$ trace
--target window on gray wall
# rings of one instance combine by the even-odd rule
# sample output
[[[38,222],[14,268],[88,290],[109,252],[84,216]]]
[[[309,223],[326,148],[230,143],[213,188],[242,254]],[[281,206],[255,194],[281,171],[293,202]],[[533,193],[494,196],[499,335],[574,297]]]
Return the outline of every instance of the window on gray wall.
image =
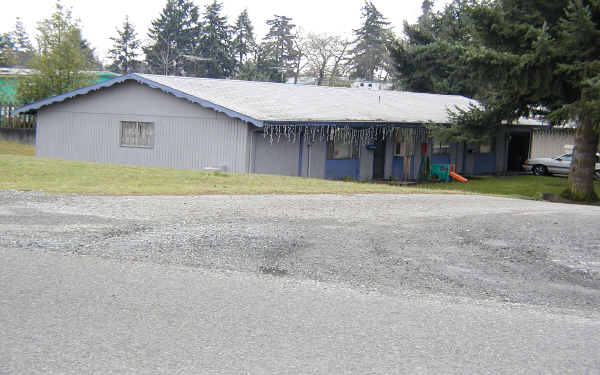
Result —
[[[346,143],[346,142],[339,140],[333,141],[328,141],[328,152],[327,157],[329,160],[336,159],[355,159],[359,158],[359,146],[357,142]]]
[[[154,123],[150,122],[126,121],[121,121],[120,138],[120,145],[123,147],[131,147],[152,148],[154,144]]]

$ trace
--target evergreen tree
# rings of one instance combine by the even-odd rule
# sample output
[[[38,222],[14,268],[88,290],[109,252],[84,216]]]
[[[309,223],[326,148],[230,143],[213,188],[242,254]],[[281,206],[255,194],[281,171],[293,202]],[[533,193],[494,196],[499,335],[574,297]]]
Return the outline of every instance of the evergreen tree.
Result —
[[[267,73],[262,70],[260,70],[258,64],[254,61],[247,61],[240,66],[239,65],[235,78],[239,80],[254,81],[272,81],[272,77]]]
[[[89,65],[88,64],[88,69],[95,70],[103,70],[103,64],[96,55],[95,48],[91,47],[89,41],[81,36],[81,31],[78,29],[80,35],[79,37],[81,41],[80,46],[83,51],[87,57]]]
[[[230,29],[227,23],[227,18],[221,14],[222,6],[217,0],[213,0],[211,4],[207,5],[204,13],[199,42],[199,47],[196,52],[198,57],[204,60],[200,61],[202,76],[214,78],[223,78],[231,76],[233,72],[234,64],[231,49],[231,36]]]
[[[152,25],[149,31],[148,35],[151,40],[151,44],[143,49],[146,56],[146,60],[150,71],[154,73],[167,75],[172,74],[180,74],[183,69],[189,72],[194,69],[186,69],[186,60],[184,56],[193,53],[199,28],[198,23],[199,12],[197,7],[191,0],[168,0],[158,19],[152,20]]]
[[[522,116],[541,115],[554,123],[573,122],[577,124],[575,143],[569,179],[569,186],[563,195],[574,200],[597,200],[593,188],[593,179],[595,156],[598,146],[600,87],[600,0],[565,0],[549,2],[541,2],[533,0],[499,0],[494,3],[477,4],[473,9],[475,46],[465,48],[461,55],[463,63],[476,74],[478,80],[494,86],[494,91],[486,99],[489,108],[504,118],[513,119]]]
[[[109,50],[109,55],[113,60],[113,61],[110,67],[112,71],[124,74],[133,72],[137,69],[139,62],[136,58],[139,54],[140,41],[137,38],[134,26],[129,21],[128,16],[126,16],[121,30],[117,28],[117,37],[113,37],[109,38],[113,41],[113,48]]]
[[[352,58],[353,72],[352,77],[361,78],[372,81],[378,78],[378,73],[382,73],[385,69],[386,63],[388,59],[387,45],[392,39],[393,35],[388,23],[371,1],[365,1],[362,12],[363,25],[358,29],[354,30],[355,40],[355,47],[351,50]]]
[[[15,58],[13,52],[13,44],[12,39],[10,33],[0,34],[0,66],[10,66],[14,64]]]
[[[11,66],[25,66],[32,57],[33,48],[22,22],[17,16],[14,30],[10,32],[0,36],[0,65]]]
[[[58,1],[54,12],[49,18],[39,22],[37,30],[39,35],[37,39],[39,50],[32,58],[30,66],[36,72],[19,81],[17,91],[19,101],[25,103],[60,94],[83,86],[89,83],[91,77],[84,72],[89,66],[89,61],[85,50],[81,47],[82,43],[81,34],[77,24],[72,18],[70,9],[65,9]]]
[[[20,18],[16,17],[15,28],[11,33],[11,37],[13,45],[13,50],[24,53],[30,53],[34,50],[28,35]]]
[[[421,67],[431,67],[445,59],[454,62],[442,64],[449,75],[458,74],[472,87],[479,86],[474,92],[484,107],[455,113],[450,127],[438,127],[457,140],[469,133],[469,138],[489,134],[504,121],[511,121],[523,116],[541,116],[555,124],[569,122],[577,123],[575,146],[569,179],[569,188],[563,195],[574,200],[597,200],[593,190],[594,156],[598,147],[598,135],[600,128],[600,0],[560,0],[549,2],[533,0],[500,0],[480,2],[456,0],[453,4],[462,15],[451,26],[435,30],[433,41],[422,44],[417,54]],[[458,29],[459,38],[453,38]],[[438,71],[432,70],[442,77]]]
[[[270,28],[261,45],[259,56],[259,69],[270,76],[272,81],[281,82],[285,82],[286,76],[294,73],[296,62],[296,52],[294,44],[295,36],[293,32],[296,25],[290,23],[291,18],[284,16],[275,15],[274,18],[267,20],[266,23]]]
[[[232,47],[236,62],[238,68],[247,62],[249,56],[251,56],[255,53],[256,47],[256,43],[254,33],[253,26],[249,17],[247,9],[245,9],[239,15],[233,28]]]
[[[425,0],[422,7],[423,13],[416,24],[404,23],[404,32],[407,39],[394,41],[389,48],[395,73],[396,86],[408,91],[464,95],[470,97],[478,97],[480,91],[489,89],[470,79],[470,71],[460,61],[457,50],[452,46],[459,44],[464,46],[468,44],[472,37],[472,31],[469,27],[468,0],[457,0],[447,6],[443,12],[436,13],[432,12],[433,2],[429,0]]]

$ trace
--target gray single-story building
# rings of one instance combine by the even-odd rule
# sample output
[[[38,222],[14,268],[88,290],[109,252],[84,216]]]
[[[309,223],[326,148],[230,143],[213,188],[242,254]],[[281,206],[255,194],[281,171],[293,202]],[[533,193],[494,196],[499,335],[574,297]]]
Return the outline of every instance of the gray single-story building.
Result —
[[[477,102],[466,97],[393,91],[374,91],[346,88],[307,86],[259,82],[134,74],[129,74],[21,107],[15,113],[37,113],[36,156],[88,161],[188,169],[216,168],[236,173],[264,173],[336,179],[346,177],[361,180],[386,178],[411,179],[417,176],[423,152],[430,156],[432,163],[454,163],[458,173],[469,175],[503,173],[509,169],[511,138],[530,131],[528,127],[505,127],[485,145],[439,144],[430,138],[424,123],[448,123],[448,109],[465,108]],[[522,152],[515,145],[513,153]]]

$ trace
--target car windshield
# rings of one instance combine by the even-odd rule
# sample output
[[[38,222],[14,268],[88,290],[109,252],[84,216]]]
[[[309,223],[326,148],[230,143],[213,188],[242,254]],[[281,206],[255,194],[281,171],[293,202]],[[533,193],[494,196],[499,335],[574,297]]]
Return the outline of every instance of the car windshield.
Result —
[[[571,161],[572,157],[572,154],[565,154],[560,156],[556,159],[560,159],[564,161]]]

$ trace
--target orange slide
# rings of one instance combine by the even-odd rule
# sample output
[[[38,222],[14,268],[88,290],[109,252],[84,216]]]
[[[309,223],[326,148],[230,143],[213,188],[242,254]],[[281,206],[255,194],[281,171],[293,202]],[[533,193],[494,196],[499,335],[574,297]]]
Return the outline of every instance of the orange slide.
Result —
[[[448,175],[452,178],[460,182],[464,183],[468,182],[468,179],[460,175],[455,172],[455,165],[450,165],[449,171]]]
[[[454,172],[449,172],[449,176],[458,181],[461,182],[465,183],[468,182],[468,179]]]

